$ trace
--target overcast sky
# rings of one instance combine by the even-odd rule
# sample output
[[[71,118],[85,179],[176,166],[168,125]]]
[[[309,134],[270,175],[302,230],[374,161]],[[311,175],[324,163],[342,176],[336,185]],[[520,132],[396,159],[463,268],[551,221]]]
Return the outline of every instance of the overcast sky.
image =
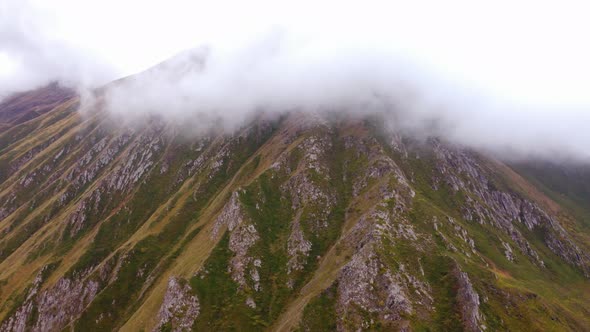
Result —
[[[588,41],[590,6],[587,1],[467,1],[255,1],[107,0],[99,1],[67,0],[0,0],[0,96],[55,80],[77,85],[93,86],[143,70],[184,50],[207,45],[212,52],[212,62],[229,68],[222,74],[215,72],[201,88],[218,93],[240,77],[226,74],[228,70],[239,71],[252,64],[242,59],[254,56],[261,59],[245,81],[254,87],[247,101],[268,98],[270,86],[281,85],[283,97],[299,87],[312,86],[317,89],[327,84],[333,90],[345,87],[342,94],[330,94],[334,99],[354,90],[358,81],[370,81],[374,75],[382,82],[392,83],[391,78],[421,82],[432,107],[446,103],[443,117],[446,122],[460,121],[451,134],[461,140],[500,145],[547,154],[556,150],[572,150],[576,155],[590,156],[590,135],[587,122],[590,118],[590,45]],[[280,56],[264,59],[274,47],[280,48]],[[303,88],[302,94],[308,98],[318,98],[315,94]],[[300,74],[312,70],[316,75]],[[237,92],[227,87],[228,94]],[[289,72],[288,80],[281,76]]]

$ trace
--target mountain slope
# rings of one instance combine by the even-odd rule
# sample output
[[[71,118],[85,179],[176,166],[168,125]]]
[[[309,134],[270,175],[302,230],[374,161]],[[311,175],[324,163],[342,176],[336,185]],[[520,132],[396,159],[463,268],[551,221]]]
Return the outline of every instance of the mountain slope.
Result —
[[[99,108],[82,116],[77,97],[71,97],[50,111],[0,132],[0,331],[39,330],[245,330],[463,330],[588,330],[590,313],[590,268],[588,222],[551,196],[526,173],[485,156],[435,139],[417,141],[380,127],[378,118],[355,119],[347,116],[290,113],[273,120],[261,115],[232,134],[217,130],[191,136],[177,124],[151,115],[132,125],[119,124]]]
[[[74,91],[60,86],[56,83],[52,83],[48,85],[35,90],[16,94],[1,101],[0,106],[0,132],[19,124],[32,119],[49,111],[66,100],[74,97]]]

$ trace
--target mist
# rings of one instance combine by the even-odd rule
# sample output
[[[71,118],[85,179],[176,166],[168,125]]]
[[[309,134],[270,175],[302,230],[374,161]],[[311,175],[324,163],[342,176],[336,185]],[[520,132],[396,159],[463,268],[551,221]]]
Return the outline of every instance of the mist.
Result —
[[[498,1],[486,4],[463,1],[438,2],[418,1],[412,3],[372,1],[364,2],[278,2],[256,1],[241,6],[230,2],[180,1],[144,3],[133,0],[119,6],[115,1],[78,5],[74,2],[59,0],[54,3],[57,14],[49,13],[40,1],[3,7],[0,26],[0,92],[26,88],[53,80],[64,81],[84,92],[100,86],[105,82],[141,72],[106,86],[106,110],[125,121],[132,121],[147,114],[155,114],[174,121],[194,121],[196,133],[218,123],[228,130],[241,126],[256,113],[279,114],[291,111],[320,113],[345,112],[355,115],[384,114],[395,127],[418,136],[435,135],[459,144],[515,159],[538,158],[590,161],[590,64],[590,49],[583,40],[590,26],[584,14],[589,8],[581,2]],[[12,65],[3,77],[1,67],[17,59],[20,67]],[[13,18],[12,11],[21,13],[18,19]]]
[[[113,78],[114,72],[111,66],[90,51],[74,43],[53,36],[52,16],[27,1],[4,0],[0,4],[0,99],[13,93],[33,89],[55,81],[69,87],[78,88],[88,87],[106,83]]]

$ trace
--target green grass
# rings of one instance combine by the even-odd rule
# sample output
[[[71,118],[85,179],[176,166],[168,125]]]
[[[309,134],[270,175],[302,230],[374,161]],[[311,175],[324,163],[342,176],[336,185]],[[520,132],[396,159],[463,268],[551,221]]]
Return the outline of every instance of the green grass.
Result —
[[[230,330],[241,331],[255,331],[260,329],[263,325],[258,323],[254,320],[255,314],[245,303],[246,295],[238,292],[237,285],[231,278],[228,268],[229,261],[233,255],[228,246],[229,240],[229,234],[226,233],[212,252],[198,275],[194,276],[190,281],[191,286],[199,300],[200,306],[200,314],[194,324],[193,329],[199,331]]]
[[[336,311],[337,292],[338,284],[335,283],[318,296],[313,299],[305,308],[302,317],[298,331],[335,331],[337,327],[337,319],[338,315]]]

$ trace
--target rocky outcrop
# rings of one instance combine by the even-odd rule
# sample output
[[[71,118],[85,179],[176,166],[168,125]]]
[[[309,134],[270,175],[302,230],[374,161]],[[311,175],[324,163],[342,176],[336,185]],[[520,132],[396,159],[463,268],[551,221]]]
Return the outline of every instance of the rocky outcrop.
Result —
[[[248,255],[248,250],[258,241],[259,236],[255,227],[252,223],[246,221],[239,200],[239,190],[231,195],[229,202],[225,205],[215,221],[213,230],[211,234],[212,239],[218,237],[219,232],[222,227],[226,226],[230,233],[229,238],[229,248],[234,254],[229,263],[229,271],[234,281],[243,289],[249,285],[246,277],[248,272],[251,280],[253,289],[257,291],[260,290],[260,280],[258,270],[262,263],[260,259],[256,259]]]
[[[529,256],[537,265],[544,268],[545,264],[537,252],[518,228],[516,223],[520,223],[528,230],[539,229],[543,231],[545,244],[555,253],[570,264],[579,268],[586,276],[590,276],[590,257],[574,244],[570,236],[554,216],[550,215],[537,204],[515,193],[499,190],[488,178],[485,171],[476,158],[474,153],[444,145],[433,139],[432,144],[436,158],[437,175],[434,176],[433,182],[438,182],[441,177],[455,192],[461,190],[467,194],[463,211],[463,217],[467,220],[473,220],[482,223],[488,222],[504,231],[525,255]]]
[[[164,143],[161,136],[165,125],[158,123],[154,123],[132,143],[124,161],[113,167],[110,172],[97,183],[96,187],[86,192],[80,201],[76,203],[75,210],[66,218],[70,237],[76,236],[86,225],[90,215],[100,215],[104,212],[101,207],[108,206],[105,202],[112,202],[116,195],[126,194],[133,189],[135,184],[150,170],[155,163],[156,153],[162,149]],[[117,152],[127,141],[126,135],[121,135],[119,141],[114,142],[115,146],[108,149],[96,158],[95,162],[81,173],[74,182],[73,191],[68,191],[61,196],[60,202],[64,203],[77,192],[79,188],[96,177],[99,170],[106,166],[113,159]],[[85,164],[84,160],[81,165]]]
[[[407,288],[401,281],[399,275],[395,275],[386,267],[368,245],[361,251],[353,256],[350,262],[342,269],[338,281],[338,306],[339,314],[342,318],[339,326],[339,330],[346,330],[344,323],[360,327],[364,325],[362,314],[357,311],[357,307],[367,312],[375,314],[383,321],[393,321],[401,319],[403,314],[410,315],[413,311],[412,302],[409,297]]]
[[[35,330],[44,331],[49,331],[60,330],[74,318],[81,314],[85,307],[92,301],[99,291],[99,282],[92,280],[86,281],[63,278],[58,281],[56,285],[43,292],[37,300],[38,317],[34,327]]]
[[[298,271],[303,269],[306,259],[309,255],[310,250],[311,252],[312,243],[305,239],[299,220],[301,215],[300,211],[295,218],[292,224],[292,230],[287,243],[287,252],[290,258],[287,264],[287,273],[290,274],[294,271]]]
[[[175,277],[170,277],[168,281],[168,286],[161,306],[158,313],[158,323],[152,331],[159,331],[165,327],[170,331],[191,331],[194,323],[199,314],[199,302],[197,297],[192,294],[192,289],[186,280]]]
[[[483,317],[479,309],[480,303],[480,297],[474,289],[472,284],[467,274],[456,267],[454,271],[454,274],[457,280],[458,287],[457,294],[457,300],[459,304],[464,327],[468,331],[475,332],[484,331],[486,328]]]
[[[414,314],[417,306],[424,310],[431,311],[433,300],[430,287],[423,279],[423,275],[417,276],[407,270],[403,264],[398,264],[397,269],[393,269],[383,261],[381,256],[384,252],[385,242],[394,243],[399,240],[414,244],[417,250],[421,250],[425,240],[406,219],[405,214],[411,205],[414,192],[399,169],[399,180],[393,185],[388,183],[376,188],[382,199],[364,214],[343,240],[348,245],[355,248],[355,253],[347,264],[342,269],[338,277],[338,330],[370,329],[378,321],[401,330],[409,328],[408,317]],[[393,163],[387,163],[389,166],[385,174],[393,173]]]
[[[502,241],[502,245],[504,248],[504,252],[505,256],[509,261],[513,262],[515,259],[511,246],[507,243]]]
[[[219,234],[220,229],[225,226],[226,226],[231,233],[236,227],[242,223],[244,219],[243,214],[244,216],[239,200],[239,191],[234,191],[229,200],[225,205],[220,213],[217,217],[215,221],[213,230],[211,234],[211,238],[216,238]]]
[[[4,201],[1,207],[0,208],[0,221],[1,221],[8,216],[15,210],[16,210],[15,202],[17,197],[15,192],[11,191],[7,196],[3,197]]]
[[[24,303],[9,317],[0,325],[0,332],[7,332],[11,331],[18,332],[22,332],[26,330],[29,323],[29,317],[31,317],[35,306],[34,300],[39,291],[41,285],[43,281],[43,277],[44,271],[48,268],[45,265],[37,274],[26,295]]]
[[[65,180],[70,181],[73,186],[72,190],[78,190],[84,187],[86,184],[95,179],[99,172],[109,165],[133,137],[134,133],[132,132],[124,132],[109,141],[107,137],[103,138],[92,147],[76,164],[67,174]]]
[[[261,266],[261,261],[249,256],[248,251],[255,243],[259,238],[258,234],[253,224],[243,224],[239,225],[231,232],[229,242],[229,248],[234,254],[230,261],[229,271],[231,274],[233,280],[242,288],[246,287],[246,270],[250,269],[250,275],[254,284],[253,287],[256,291],[260,290],[259,278],[257,268]]]
[[[310,209],[310,213],[304,217],[311,223],[312,229],[318,232],[323,228],[328,227],[327,220],[328,216],[336,203],[335,193],[327,186],[330,176],[328,168],[325,164],[325,160],[328,152],[331,147],[331,141],[327,135],[321,136],[311,136],[304,140],[297,148],[303,154],[298,164],[296,169],[290,169],[283,165],[287,163],[288,155],[283,155],[280,163],[274,165],[275,169],[281,169],[281,165],[285,169],[290,171],[288,180],[281,185],[281,191],[290,197],[292,202],[292,210],[297,211],[305,207],[311,208],[318,207],[314,209]]]
[[[0,331],[23,331],[30,329],[37,331],[53,331],[60,330],[75,318],[79,316],[87,305],[92,301],[99,291],[99,283],[94,280],[90,280],[65,278],[61,278],[56,284],[45,290],[40,292],[40,287],[43,281],[46,267],[39,272],[30,289],[23,304],[0,327]]]
[[[165,126],[163,123],[155,123],[134,142],[130,152],[125,159],[125,163],[120,163],[103,181],[106,185],[109,191],[122,191],[127,192],[144,174],[148,172],[155,163],[155,155],[164,147],[164,142],[162,137]]]

